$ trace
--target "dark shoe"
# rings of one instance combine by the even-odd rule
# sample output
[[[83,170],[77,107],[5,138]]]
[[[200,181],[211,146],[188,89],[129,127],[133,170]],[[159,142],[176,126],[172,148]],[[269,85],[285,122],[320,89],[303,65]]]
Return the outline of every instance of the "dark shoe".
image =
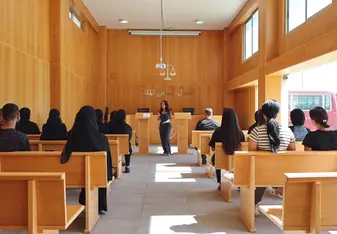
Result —
[[[204,166],[207,162],[207,160],[205,159],[207,159],[206,155],[202,155],[201,158],[202,156],[202,163]]]
[[[125,166],[125,162],[122,162],[122,166]]]
[[[124,173],[130,173],[130,167],[125,167],[125,169]]]
[[[220,191],[221,191],[221,185],[219,185],[217,189]]]

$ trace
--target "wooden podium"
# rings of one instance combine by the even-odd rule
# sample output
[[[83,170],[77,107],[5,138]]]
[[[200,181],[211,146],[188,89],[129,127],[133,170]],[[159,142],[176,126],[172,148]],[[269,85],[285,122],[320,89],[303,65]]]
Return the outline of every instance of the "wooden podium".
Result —
[[[137,131],[138,137],[138,146],[139,152],[137,153],[145,154],[149,153],[149,120],[152,114],[153,113],[136,113],[135,116],[135,118],[138,123],[138,127]]]
[[[188,152],[188,120],[192,119],[191,113],[174,113],[174,117],[176,121],[177,125],[177,133],[178,153],[180,154],[187,154]]]

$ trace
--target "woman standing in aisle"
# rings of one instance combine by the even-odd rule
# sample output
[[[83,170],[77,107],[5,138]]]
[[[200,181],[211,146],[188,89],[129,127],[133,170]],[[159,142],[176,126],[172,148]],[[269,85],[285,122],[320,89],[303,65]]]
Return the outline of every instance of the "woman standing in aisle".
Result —
[[[159,129],[161,141],[164,152],[164,154],[168,156],[171,155],[170,136],[170,135],[172,128],[171,121],[172,113],[172,109],[170,109],[168,102],[165,100],[164,99],[161,103],[161,107],[159,112],[158,115],[158,120],[160,120],[160,124]]]

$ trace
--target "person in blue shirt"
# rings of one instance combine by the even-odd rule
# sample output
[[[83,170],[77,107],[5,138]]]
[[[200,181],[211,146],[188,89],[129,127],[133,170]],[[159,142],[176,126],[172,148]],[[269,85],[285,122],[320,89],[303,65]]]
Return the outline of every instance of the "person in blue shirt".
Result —
[[[160,120],[160,124],[159,129],[162,146],[163,150],[164,150],[164,154],[168,156],[171,155],[170,136],[170,135],[172,128],[171,121],[172,113],[172,109],[170,109],[168,102],[165,100],[164,99],[161,103],[161,107],[158,114],[158,120]]]

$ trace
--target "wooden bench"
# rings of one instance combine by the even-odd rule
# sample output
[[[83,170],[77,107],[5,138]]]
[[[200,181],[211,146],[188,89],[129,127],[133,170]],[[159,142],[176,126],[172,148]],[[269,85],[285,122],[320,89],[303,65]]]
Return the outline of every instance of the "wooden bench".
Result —
[[[60,158],[61,152],[11,152],[7,153],[0,153],[0,172],[65,172],[66,176],[66,188],[86,188],[86,224],[85,231],[90,232],[99,218],[98,209],[98,188],[108,188],[107,173],[106,152],[79,152],[73,153],[71,159],[65,164],[60,164]],[[49,201],[52,206],[53,203]]]
[[[234,156],[234,173],[225,172],[222,176],[221,187],[221,192],[227,201],[231,201],[232,186],[240,187],[240,208],[241,218],[246,226],[251,232],[255,231],[254,205],[255,191],[255,187],[282,187],[284,180],[284,173],[322,172],[333,172],[337,171],[337,151],[306,151],[308,152],[292,151],[282,152],[275,154],[268,152],[259,151],[255,152],[241,152],[237,151]]]
[[[207,161],[207,174],[209,178],[213,178],[213,169],[223,169],[229,171],[233,170],[233,160],[232,156],[228,156],[224,154],[222,147],[222,143],[216,143],[216,147],[213,153],[212,149],[208,146],[210,149],[209,157]],[[241,142],[242,150],[243,151],[248,151],[248,142]],[[215,154],[216,155],[220,155],[222,156],[215,156],[215,165],[212,164],[211,159],[211,158],[214,152]],[[202,143],[202,144],[201,148],[205,148],[206,144],[206,138]],[[223,168],[218,167],[221,165]],[[207,137],[203,135],[202,135],[202,137]]]
[[[29,134],[27,135],[29,140],[29,141],[34,140],[40,140],[41,135],[39,134]]]
[[[306,233],[319,233],[322,231],[326,231],[337,230],[337,199],[337,172],[333,173],[285,173],[284,192],[284,200],[283,205],[260,205],[259,210],[265,215],[285,233]]]
[[[63,140],[52,141],[46,140],[34,140],[30,141],[30,146],[32,151],[63,151],[63,149],[67,141]],[[116,178],[120,178],[122,173],[122,161],[121,156],[119,152],[119,144],[118,140],[109,140],[109,142],[112,160],[112,167],[116,169]]]
[[[197,165],[201,167],[202,165],[202,159],[201,157],[202,153],[200,152],[201,142],[201,135],[204,134],[213,134],[214,131],[206,131],[192,130],[192,140],[191,147],[195,148],[197,151]],[[207,144],[208,145],[209,141]]]
[[[136,132],[134,129],[132,132],[131,142],[131,146],[132,148],[136,147]]]
[[[27,230],[29,234],[36,234],[40,233],[57,234],[61,230],[66,230],[84,209],[83,205],[67,205],[66,200],[65,173],[41,173],[19,172],[0,172],[0,189],[1,193],[0,198],[0,230]]]

